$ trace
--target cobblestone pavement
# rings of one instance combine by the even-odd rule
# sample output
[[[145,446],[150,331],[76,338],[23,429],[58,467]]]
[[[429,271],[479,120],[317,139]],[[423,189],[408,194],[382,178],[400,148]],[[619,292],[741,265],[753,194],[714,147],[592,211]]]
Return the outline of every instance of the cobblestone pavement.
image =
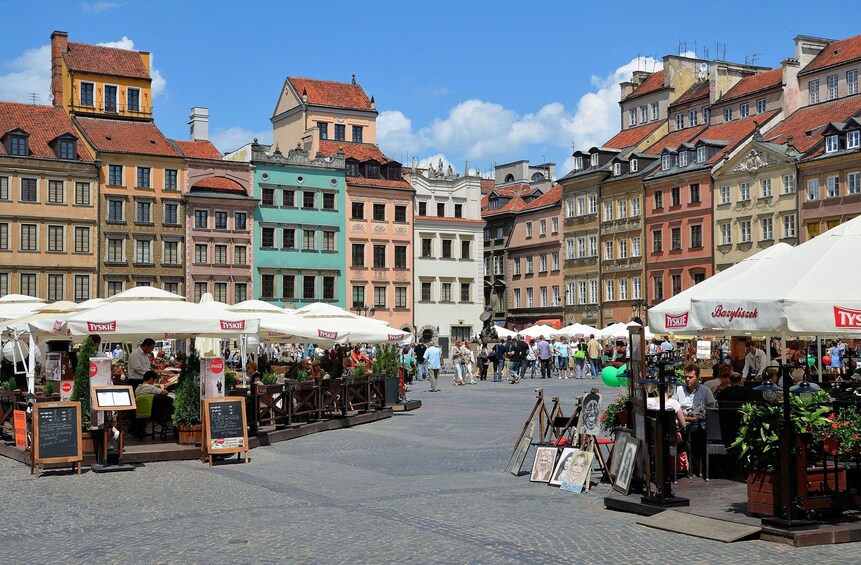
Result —
[[[193,461],[149,464],[130,473],[73,476],[56,474],[34,479],[25,466],[0,457],[4,534],[0,562],[201,562],[380,563],[389,562],[448,563],[666,563],[672,558],[697,563],[856,562],[859,548],[855,544],[799,549],[758,541],[725,544],[648,529],[635,524],[635,516],[603,510],[604,484],[580,496],[501,472],[522,424],[534,402],[534,388],[543,385],[548,399],[559,394],[570,410],[574,396],[597,382],[527,380],[517,385],[485,382],[455,388],[442,378],[442,392],[430,395],[427,383],[418,383],[410,396],[424,401],[423,409],[352,429],[327,432],[254,450],[249,465],[223,465],[212,468]],[[523,468],[531,466],[531,454]]]

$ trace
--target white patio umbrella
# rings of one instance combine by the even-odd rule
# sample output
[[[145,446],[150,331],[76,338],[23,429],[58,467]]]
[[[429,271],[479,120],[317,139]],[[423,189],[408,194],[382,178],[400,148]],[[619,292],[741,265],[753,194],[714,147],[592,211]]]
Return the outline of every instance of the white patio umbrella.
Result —
[[[506,339],[509,337],[515,337],[517,334],[517,332],[508,329],[501,326],[496,326],[495,328],[497,335],[499,339]]]
[[[290,340],[294,338],[298,340],[303,340],[308,339],[303,336],[294,336],[271,328],[282,328],[290,322],[289,318],[294,311],[291,309],[284,309],[267,302],[258,300],[247,300],[227,307],[227,310],[236,313],[243,313],[252,314],[260,318],[260,323],[259,331],[257,335],[257,339],[279,342]]]
[[[329,304],[315,303],[296,310],[282,321],[274,322],[268,318],[264,323],[265,330],[299,338],[310,342],[323,344],[352,342],[357,343],[398,343],[412,340],[412,334],[390,327],[387,323],[358,315]]]
[[[748,271],[759,273],[769,273],[771,260],[794,248],[786,243],[777,243],[704,280],[698,284],[648,309],[649,328],[658,333],[693,334],[702,329],[693,323],[691,315],[691,300],[713,288],[730,280]]]
[[[35,297],[18,294],[9,294],[0,298],[0,321],[18,318],[32,312],[44,304],[45,300]]]
[[[633,327],[637,327],[641,326],[635,322],[630,322],[626,324],[620,322],[609,326],[600,331],[600,334],[596,334],[596,338],[603,339],[628,339],[630,330]],[[649,340],[654,339],[654,335],[648,326],[645,329],[645,339]]]
[[[710,289],[692,300],[692,312],[694,323],[735,333],[752,332],[769,335],[840,335],[861,333],[861,295],[858,284],[861,266],[853,259],[861,248],[861,217],[855,218],[771,259],[766,270],[750,270]]]
[[[550,337],[552,333],[557,331],[556,329],[550,326],[542,324],[531,326],[517,332],[517,334],[534,340],[540,336]]]
[[[563,337],[572,338],[587,337],[591,335],[599,335],[600,331],[596,328],[583,324],[575,323],[553,331],[552,335],[555,337]]]
[[[211,356],[220,355],[220,340],[209,337],[196,337],[194,340],[194,346],[200,356]],[[213,295],[208,292],[202,294],[198,304],[205,305],[211,308],[220,308],[223,303],[215,301]]]

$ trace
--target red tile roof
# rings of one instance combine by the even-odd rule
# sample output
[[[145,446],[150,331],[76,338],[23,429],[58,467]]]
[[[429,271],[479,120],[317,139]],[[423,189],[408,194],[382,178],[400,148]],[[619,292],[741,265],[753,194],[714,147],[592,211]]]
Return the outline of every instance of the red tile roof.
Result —
[[[113,76],[147,80],[151,80],[150,75],[138,51],[78,43],[68,42],[68,50],[63,56],[67,66],[71,71],[96,74],[104,74]]]
[[[518,183],[494,188],[493,192],[502,197],[512,197],[520,195],[523,196],[529,196],[539,189],[534,186],[524,183]]]
[[[671,107],[680,105],[709,96],[710,88],[709,81],[703,81],[696,84],[690,88],[669,106]]]
[[[778,113],[778,111],[774,111],[763,114],[759,114],[717,125],[708,127],[690,143],[694,143],[700,140],[722,141],[726,142],[725,151],[731,151],[748,136],[753,132],[757,124],[761,126],[766,123]],[[715,163],[723,157],[723,151],[718,151],[707,163]]]
[[[747,77],[741,80],[722,96],[718,103],[737,98],[767,89],[778,88],[782,86],[782,69],[778,68],[759,74]]]
[[[82,117],[73,118],[86,137],[97,150],[114,153],[129,153],[182,158],[181,154],[152,122],[146,121],[131,121],[111,119]]]
[[[305,91],[307,95],[307,104],[329,106],[350,109],[370,111],[374,111],[367,95],[359,84],[345,83],[296,77],[288,77],[288,80],[292,85],[300,99]]]
[[[661,71],[655,72],[649,75],[625,100],[628,100],[651,93],[664,88],[664,81],[665,73],[662,69]]]
[[[800,108],[763,136],[764,141],[780,144],[787,143],[790,136],[792,144],[801,153],[807,152],[823,139],[821,134],[824,127],[830,122],[843,122],[861,112],[861,96],[855,95],[811,106]]]
[[[861,58],[861,35],[857,35],[849,38],[835,41],[827,46],[803,69],[799,72],[799,76],[813,72],[822,69],[834,66]]]
[[[0,102],[0,137],[14,129],[19,128],[29,133],[28,148],[32,157],[54,159],[58,158],[48,143],[61,135],[68,133],[78,138],[75,128],[70,119],[62,107],[46,106],[5,102]],[[93,162],[93,157],[81,140],[77,145],[78,158],[82,161]],[[0,155],[6,154],[4,146],[0,143]]]
[[[415,221],[437,221],[455,223],[485,223],[484,220],[478,219],[457,218],[449,217],[425,216],[415,216]]]
[[[346,183],[349,185],[374,187],[389,188],[403,188],[412,189],[412,186],[408,182],[401,180],[394,180],[380,179],[361,177],[346,177]]]
[[[209,141],[205,140],[185,141],[181,140],[172,140],[184,155],[189,158],[200,159],[220,160],[223,156],[214,145]]]
[[[659,121],[621,131],[601,146],[606,148],[621,149],[627,148],[638,144],[666,122]]]
[[[216,176],[202,179],[196,182],[191,188],[194,189],[208,190],[222,192],[241,193],[243,196],[247,194],[245,189],[240,184],[233,180],[225,177]]]
[[[340,141],[324,140],[320,142],[320,150],[325,156],[329,156],[339,151],[343,151],[346,158],[352,158],[364,162],[372,159],[384,164],[390,161],[380,149],[376,145],[355,143]]]
[[[561,202],[562,196],[562,186],[556,183],[550,190],[538,197],[525,204],[523,211],[527,211],[557,204]]]
[[[480,179],[481,189],[481,194],[487,194],[493,190],[495,186],[495,179]]]
[[[522,211],[521,210],[527,205],[520,196],[516,196],[503,206],[497,209],[492,210],[482,209],[482,217],[487,217],[505,213]]]
[[[705,126],[681,129],[670,133],[661,138],[650,146],[641,151],[651,155],[659,155],[664,148],[674,148],[679,146],[680,144],[689,142],[705,129]]]

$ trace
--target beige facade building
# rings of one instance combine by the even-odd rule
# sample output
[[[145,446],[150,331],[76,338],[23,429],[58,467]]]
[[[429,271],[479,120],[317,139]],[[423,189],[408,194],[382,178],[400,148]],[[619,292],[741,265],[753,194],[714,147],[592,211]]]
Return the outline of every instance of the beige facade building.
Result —
[[[0,102],[0,296],[13,293],[34,296],[50,301],[65,300],[84,301],[96,296],[97,244],[96,216],[98,192],[98,171],[91,154],[62,108]]]

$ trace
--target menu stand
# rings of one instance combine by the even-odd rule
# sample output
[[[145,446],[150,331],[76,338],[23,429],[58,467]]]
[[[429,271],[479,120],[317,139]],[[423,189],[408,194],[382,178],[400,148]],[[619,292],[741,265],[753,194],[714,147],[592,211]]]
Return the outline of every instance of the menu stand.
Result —
[[[93,401],[93,411],[117,412],[117,429],[122,430],[122,415],[124,411],[136,410],[136,401],[131,385],[96,387],[91,388],[91,397]],[[97,463],[91,466],[91,470],[96,473],[134,471],[136,466],[122,462],[122,457],[124,446],[124,437],[121,431],[117,447],[117,464],[112,464],[108,455],[108,448],[111,438],[113,426],[110,425],[110,419],[106,413],[104,428],[102,434],[94,434],[94,440],[98,438],[96,449]]]

